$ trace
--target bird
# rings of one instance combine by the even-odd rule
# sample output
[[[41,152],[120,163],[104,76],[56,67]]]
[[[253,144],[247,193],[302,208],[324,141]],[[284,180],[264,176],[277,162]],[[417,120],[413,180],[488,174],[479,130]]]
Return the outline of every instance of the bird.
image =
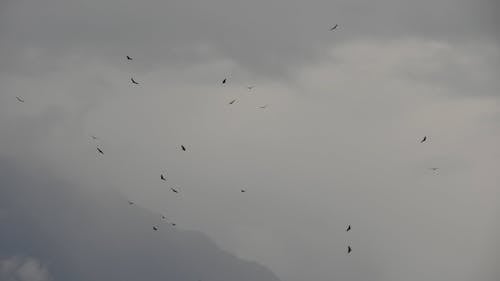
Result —
[[[440,168],[434,167],[430,168],[429,169],[433,171],[436,171]]]
[[[231,101],[230,100],[229,105],[231,105],[237,100],[235,99]]]
[[[186,151],[186,150],[185,146],[181,145],[181,149],[184,151]]]
[[[172,226],[176,226],[176,223],[171,223]]]
[[[245,193],[247,191],[245,189],[241,189],[241,193]]]
[[[261,109],[265,109],[267,107],[267,103],[266,105],[260,106],[257,108]]]
[[[174,188],[169,188],[175,193],[179,193],[179,190]]]
[[[131,78],[131,82],[134,84],[139,85],[138,81],[137,83],[133,78]]]
[[[21,98],[17,96],[16,98],[19,102],[24,103],[25,102],[24,99]]]
[[[330,28],[330,31],[334,31],[336,28],[337,30],[338,24],[335,24],[334,26]]]
[[[422,143],[426,141],[427,140],[427,136],[425,136],[421,139],[420,143]]]
[[[251,90],[255,87],[253,86],[247,86],[248,91],[249,90]]]
[[[166,181],[166,179],[162,173],[160,177],[162,179],[160,180]]]
[[[127,55],[127,57],[126,55],[127,60],[133,60],[133,58]]]
[[[352,250],[351,246],[348,246],[347,248],[347,252],[349,255],[352,251]]]
[[[102,150],[102,148],[101,150],[98,146],[97,149],[97,151],[102,155],[104,155],[104,152]]]
[[[351,225],[348,225],[346,229],[346,233],[347,232],[351,230]]]
[[[165,221],[166,217],[167,216],[162,215],[162,219],[164,219]]]
[[[156,231],[158,231],[159,228],[157,226],[153,226],[153,230]]]
[[[227,78],[225,78],[222,80],[222,84],[225,84],[227,80]]]
[[[99,140],[97,139],[99,138],[94,135],[93,135],[90,137],[94,140]]]
[[[134,203],[134,202],[129,200],[129,202],[128,200],[129,205],[133,205]]]

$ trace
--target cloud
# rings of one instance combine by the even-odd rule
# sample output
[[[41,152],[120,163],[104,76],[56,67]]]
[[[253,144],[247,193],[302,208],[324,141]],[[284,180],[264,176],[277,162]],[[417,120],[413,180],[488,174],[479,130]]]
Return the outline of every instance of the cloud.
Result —
[[[52,280],[50,276],[49,272],[46,266],[42,265],[37,259],[29,257],[19,257],[15,256],[10,258],[0,259],[0,274],[1,280],[10,281],[48,281]]]
[[[79,53],[90,59],[94,58],[116,66],[125,55],[134,55],[137,59],[135,63],[136,72],[146,73],[153,68],[157,69],[169,64],[180,68],[202,62],[224,59],[230,59],[259,78],[267,77],[282,78],[287,75],[289,69],[322,60],[324,53],[330,45],[361,38],[382,38],[390,40],[405,37],[418,37],[427,40],[440,40],[453,42],[474,41],[498,41],[496,12],[499,6],[494,0],[468,1],[445,0],[407,1],[386,0],[374,2],[365,0],[349,1],[285,1],[281,0],[265,1],[196,0],[182,1],[163,1],[151,0],[143,2],[129,1],[78,1],[45,0],[41,1],[14,1],[2,3],[1,32],[2,39],[1,71],[7,68],[11,71],[17,70],[21,73],[36,73],[49,70],[43,60],[30,60],[38,54],[49,60],[69,54]],[[331,34],[328,30],[333,23],[341,24],[338,32]]]
[[[132,212],[121,204],[131,197],[138,205],[175,219],[182,229],[198,230],[213,238],[219,248],[270,267],[281,278],[288,281],[341,279],[346,280],[498,280],[498,205],[497,194],[500,138],[498,101],[500,60],[495,1],[279,1],[91,1],[4,1],[0,10],[0,73],[0,155],[20,166],[3,176],[9,180],[16,173],[15,185],[1,181],[4,198],[1,205],[0,222],[18,227],[3,241],[24,241],[27,255],[50,261],[53,276],[95,276],[115,280],[114,268],[138,269],[137,280],[149,271],[163,276],[164,260],[175,263],[171,275],[198,278],[183,271],[196,251],[190,244],[209,246],[185,232],[160,241],[148,236],[153,220],[149,211]],[[204,255],[194,267],[219,277],[226,262],[210,264],[218,269],[210,272]],[[90,135],[97,135],[106,157],[98,157]],[[183,259],[170,259],[171,244],[181,243],[175,254]],[[182,194],[172,197],[169,184],[181,186]],[[168,185],[159,182],[159,173],[167,171]],[[353,255],[345,256],[346,243],[353,244]],[[4,244],[11,256],[19,254],[11,244]],[[131,75],[142,83],[138,88],[130,86]],[[355,228],[347,236],[343,228],[348,222]],[[327,31],[333,22],[341,24],[336,32]],[[421,146],[417,140],[428,134],[429,142]],[[187,154],[178,150],[181,143],[189,147]],[[435,166],[440,167],[438,176],[427,169]],[[225,76],[230,80],[223,88],[219,83]],[[133,63],[125,61],[125,54],[134,56]],[[24,185],[16,181],[24,177],[31,180]],[[226,104],[235,97],[239,101],[232,106]],[[251,92],[245,88],[248,84],[257,85]],[[127,197],[106,190],[117,189]],[[243,195],[238,192],[243,186],[248,191]],[[27,102],[17,103],[18,94]],[[264,111],[256,107],[269,104]]]
[[[26,103],[18,106],[13,97],[3,96],[0,124],[3,154],[37,167],[45,167],[58,178],[95,191],[104,186],[118,189],[140,205],[167,214],[187,229],[200,230],[212,237],[221,248],[267,265],[284,280],[329,280],[333,277],[384,280],[417,279],[441,276],[446,280],[469,280],[481,272],[480,280],[488,280],[495,276],[487,261],[494,259],[494,235],[500,231],[492,222],[497,214],[495,194],[499,133],[496,89],[499,84],[492,78],[495,67],[497,50],[494,44],[462,45],[442,41],[406,38],[387,41],[365,39],[332,46],[321,63],[312,63],[290,71],[290,81],[258,80],[257,88],[250,94],[245,87],[251,75],[232,60],[212,61],[181,69],[166,67],[144,75],[142,88],[129,88],[127,66],[117,67],[78,56],[56,60],[62,69],[41,79],[24,77],[17,82],[7,79],[3,85],[12,90],[45,88],[43,95],[26,92]],[[88,210],[123,210],[112,194],[99,206],[85,206],[96,199],[84,200],[81,194],[62,196],[59,190],[52,192],[60,203],[56,209],[82,208],[71,215],[51,211],[46,217],[59,216],[65,222],[89,212],[85,220],[103,219],[86,227],[70,224],[69,231],[86,251],[81,235],[88,228],[107,229],[105,215]],[[171,197],[167,187],[158,183],[159,172],[167,169],[169,184],[180,185],[183,193],[178,197]],[[225,88],[220,86],[220,74],[224,68],[232,68],[236,73]],[[88,138],[92,133],[99,136],[106,157],[96,157],[94,143]],[[97,245],[108,245],[108,233],[99,232],[89,238]],[[57,261],[73,272],[79,272],[64,251]],[[36,189],[25,193],[47,200],[29,209],[53,204],[54,196],[35,196]],[[347,260],[344,250],[347,242],[353,243],[355,258]],[[125,233],[133,232],[136,224],[123,217]],[[352,223],[356,230],[349,237],[343,236],[346,223]],[[421,146],[417,141],[424,135],[430,135],[429,145]],[[440,166],[439,177],[427,172],[430,166]],[[57,237],[69,229],[57,227],[50,236]],[[179,152],[179,143],[189,146],[189,153]],[[235,96],[239,99],[237,107],[226,106]],[[150,230],[153,220],[136,228]],[[270,104],[267,110],[256,110],[260,104]],[[241,186],[248,190],[244,197],[237,191]],[[467,94],[473,85],[480,94]],[[32,178],[45,178],[45,172]],[[52,243],[70,245],[73,241]],[[468,65],[475,71],[469,76]],[[126,244],[133,244],[133,239],[129,237]],[[135,216],[132,221],[145,221]],[[451,270],[456,265],[462,270]]]

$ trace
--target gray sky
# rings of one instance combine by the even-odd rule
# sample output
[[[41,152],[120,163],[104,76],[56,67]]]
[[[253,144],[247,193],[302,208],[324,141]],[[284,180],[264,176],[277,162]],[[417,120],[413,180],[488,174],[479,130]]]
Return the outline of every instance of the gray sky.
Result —
[[[135,200],[140,207],[175,218],[179,229],[203,232],[227,252],[270,268],[282,281],[325,280],[463,280],[496,281],[499,277],[500,228],[499,217],[500,118],[498,73],[500,69],[499,6],[497,1],[428,0],[420,1],[237,1],[221,0],[199,1],[98,1],[1,1],[0,7],[0,154],[6,162],[20,163],[26,178],[39,176],[37,164],[49,169],[52,177],[73,189],[115,190],[116,196]],[[23,268],[24,264],[45,274],[45,262],[38,257],[14,258],[11,268]],[[97,135],[105,156],[97,156],[91,135]],[[167,188],[180,185],[181,194],[175,195]],[[167,184],[159,180],[160,173],[166,170]],[[132,76],[142,84],[133,87],[129,80]],[[348,243],[354,247],[350,257],[345,252]],[[345,234],[345,225],[352,224],[354,230]],[[418,143],[423,135],[429,136],[428,143]],[[14,97],[22,96],[26,103],[18,103]],[[328,31],[335,23],[340,27],[334,32]],[[188,152],[180,152],[180,144],[186,145]],[[13,184],[3,181],[4,191]],[[229,78],[226,85],[219,84],[225,76]],[[428,168],[439,167],[437,175]],[[92,198],[80,203],[92,205]],[[12,216],[7,210],[0,217]],[[112,226],[123,222],[110,220]],[[135,60],[126,62],[126,54]]]

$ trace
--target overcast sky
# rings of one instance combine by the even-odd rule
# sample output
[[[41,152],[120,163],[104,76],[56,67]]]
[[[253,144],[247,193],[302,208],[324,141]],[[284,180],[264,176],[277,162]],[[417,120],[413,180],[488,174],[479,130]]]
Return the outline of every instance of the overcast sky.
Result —
[[[500,81],[500,41],[499,2],[494,0],[351,1],[244,0],[87,0],[0,0],[0,167],[5,171],[0,179],[0,197],[35,203],[0,205],[0,226],[20,224],[0,245],[0,277],[10,281],[57,280],[56,276],[87,276],[83,268],[56,261],[70,252],[74,260],[87,263],[89,254],[107,261],[121,244],[136,240],[150,250],[138,253],[137,261],[166,257],[173,238],[163,233],[157,249],[151,241],[151,226],[141,222],[124,222],[125,218],[150,221],[162,213],[176,222],[179,233],[196,233],[178,246],[175,253],[193,253],[192,241],[212,239],[232,264],[244,259],[268,267],[269,272],[252,263],[243,263],[242,269],[220,277],[224,270],[214,269],[209,280],[229,281],[248,272],[258,272],[259,279],[288,281],[367,280],[499,281],[500,243]],[[53,213],[70,212],[76,222],[84,220],[88,228],[67,230],[50,219]],[[89,231],[92,238],[92,251],[80,246],[67,250]],[[107,273],[121,264],[112,263],[94,278],[126,277]],[[43,245],[43,235],[57,247],[41,247],[35,251],[25,244]],[[142,267],[162,276],[162,263]],[[93,231],[104,225],[127,233]],[[133,200],[140,216],[127,207],[126,200]],[[126,237],[108,247],[114,235]],[[179,273],[170,280],[184,280],[187,276]],[[88,215],[94,207],[105,215]],[[171,193],[169,187],[180,187],[180,194]],[[160,181],[160,173],[167,173],[167,182]],[[346,246],[351,245],[354,252],[347,256]],[[63,209],[74,204],[82,207],[69,210]],[[334,32],[328,31],[335,23],[340,25]],[[418,143],[423,136],[429,136],[426,143]],[[349,233],[344,232],[347,224],[353,225]],[[141,84],[132,86],[131,76]],[[105,152],[98,156],[96,144]]]

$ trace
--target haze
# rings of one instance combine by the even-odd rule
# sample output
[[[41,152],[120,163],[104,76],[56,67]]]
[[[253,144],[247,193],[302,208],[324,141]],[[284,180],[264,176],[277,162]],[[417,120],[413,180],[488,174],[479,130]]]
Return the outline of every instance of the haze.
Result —
[[[0,281],[89,280],[215,280],[326,281],[334,280],[411,281],[500,281],[500,191],[500,81],[500,38],[498,17],[500,6],[495,0],[352,1],[218,0],[87,0],[3,0],[0,5]]]

